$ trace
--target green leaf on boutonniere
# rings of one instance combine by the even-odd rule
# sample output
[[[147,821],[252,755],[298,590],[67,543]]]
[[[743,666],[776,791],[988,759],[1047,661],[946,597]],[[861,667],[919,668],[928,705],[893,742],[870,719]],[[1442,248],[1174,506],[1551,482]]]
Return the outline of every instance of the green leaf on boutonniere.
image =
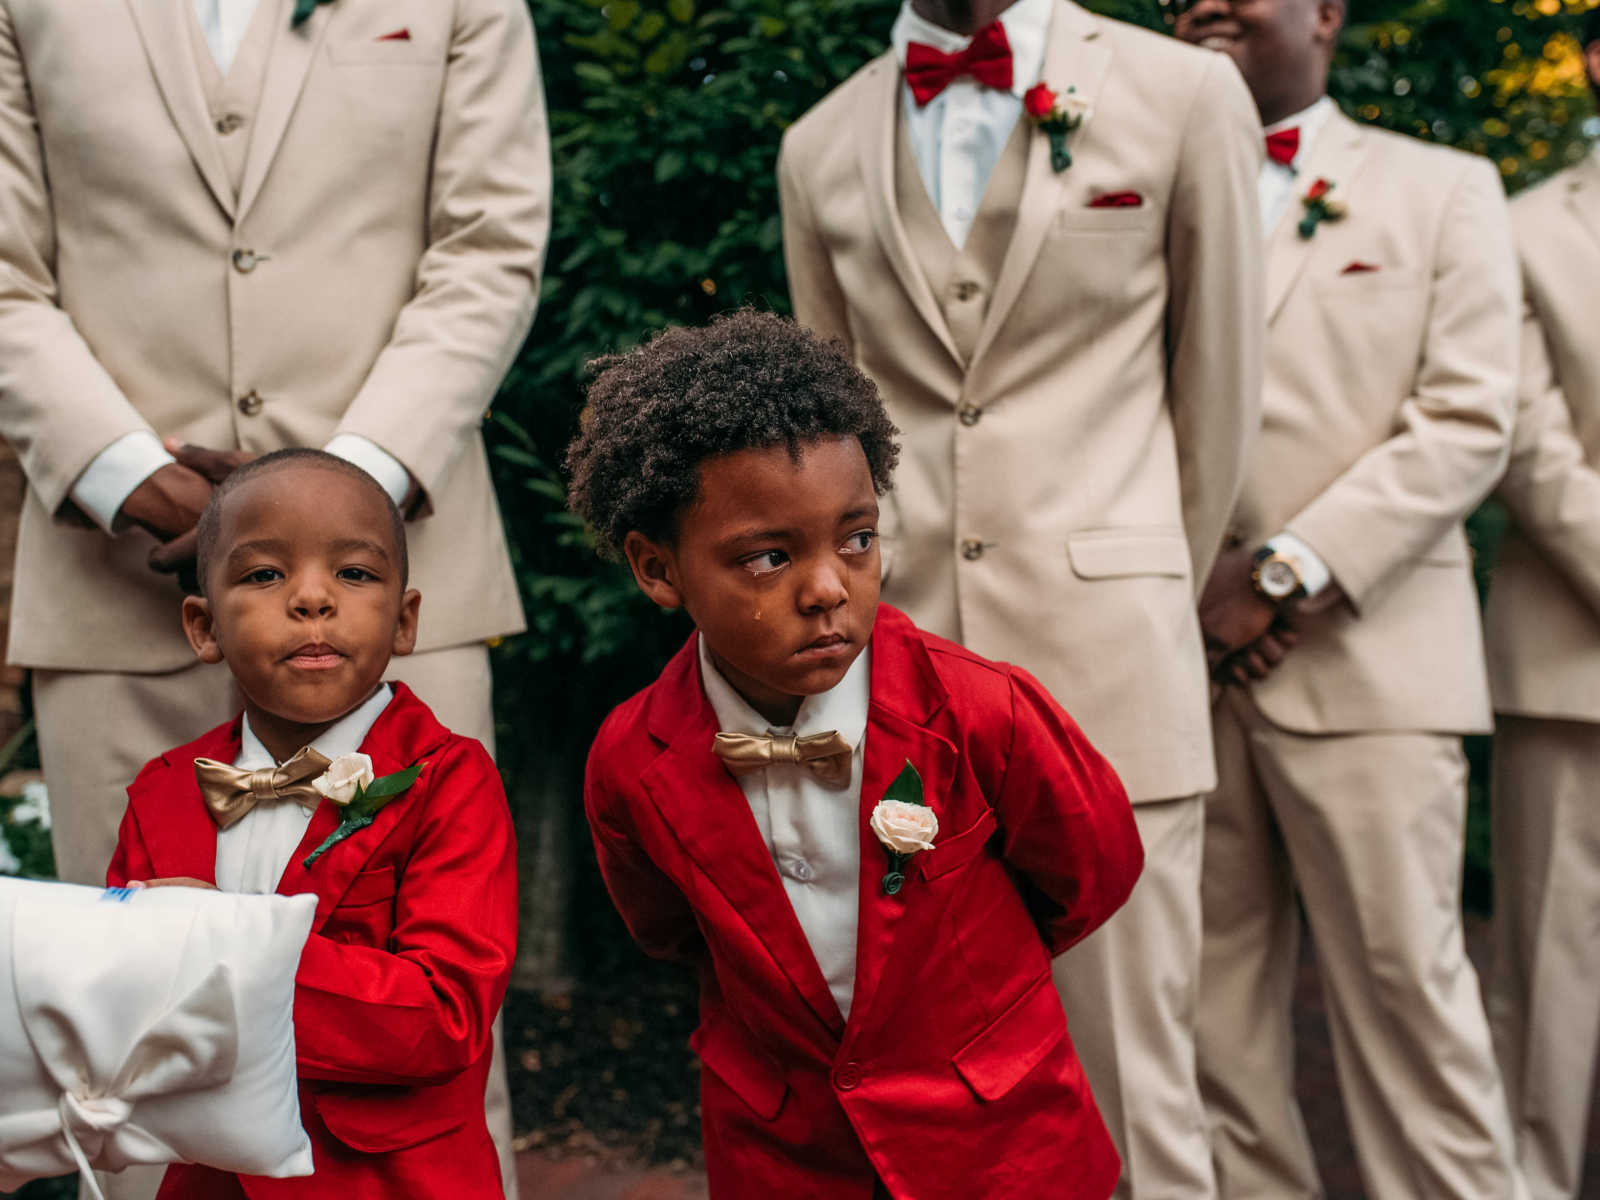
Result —
[[[920,775],[908,759],[900,772],[888,788],[883,798],[886,801],[897,801],[927,807],[923,796],[923,787]]]
[[[352,801],[342,809],[340,823],[316,849],[303,860],[303,866],[307,869],[330,848],[373,823],[379,810],[390,800],[405,792],[415,781],[426,763],[424,761],[402,771],[377,778],[366,788],[358,789]]]
[[[308,20],[319,4],[331,3],[333,0],[295,0],[291,21],[291,29],[297,28]]]

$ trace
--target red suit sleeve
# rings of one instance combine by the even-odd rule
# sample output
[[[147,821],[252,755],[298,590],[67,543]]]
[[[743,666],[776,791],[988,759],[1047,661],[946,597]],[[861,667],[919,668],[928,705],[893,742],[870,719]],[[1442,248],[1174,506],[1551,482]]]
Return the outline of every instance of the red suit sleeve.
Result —
[[[316,933],[309,938],[298,971],[294,1014],[299,1072],[302,1078],[373,1084],[416,1084],[444,1081],[476,1061],[488,1048],[492,1024],[508,985],[516,940],[517,890],[514,835],[501,781],[487,752],[477,743],[462,738],[432,760],[427,772],[432,778],[413,829],[413,845],[400,861],[392,932],[386,949],[350,944]]]
[[[1012,711],[1011,736],[992,803],[1002,831],[1004,857],[1030,887],[1030,900],[1051,955],[1060,954],[1106,921],[1127,898],[1143,866],[1143,849],[1126,792],[1115,771],[1038,681],[1021,669],[1012,669],[1010,683]]]
[[[125,811],[119,827],[118,843],[107,871],[106,881],[107,887],[124,887],[130,879],[148,879],[155,873],[131,804]]]

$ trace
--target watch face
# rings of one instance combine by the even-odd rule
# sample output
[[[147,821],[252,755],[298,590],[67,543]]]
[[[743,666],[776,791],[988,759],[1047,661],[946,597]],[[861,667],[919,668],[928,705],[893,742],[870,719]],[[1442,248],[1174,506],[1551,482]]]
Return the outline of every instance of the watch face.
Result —
[[[1288,562],[1278,559],[1269,559],[1261,564],[1260,575],[1262,590],[1275,599],[1289,596],[1298,589],[1300,582],[1294,569]]]

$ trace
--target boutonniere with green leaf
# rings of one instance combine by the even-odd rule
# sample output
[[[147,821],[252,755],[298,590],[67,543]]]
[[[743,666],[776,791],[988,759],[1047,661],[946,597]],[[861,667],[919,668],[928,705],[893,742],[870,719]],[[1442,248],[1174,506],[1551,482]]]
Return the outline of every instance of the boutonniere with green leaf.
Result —
[[[333,0],[295,0],[291,21],[291,29],[295,29],[308,20],[319,4],[331,3]]]
[[[1301,198],[1304,214],[1298,226],[1298,234],[1303,240],[1312,238],[1319,224],[1324,221],[1334,222],[1343,219],[1347,211],[1344,203],[1331,198],[1329,194],[1335,185],[1327,179],[1318,178]]]
[[[937,816],[924,800],[921,776],[908,760],[872,813],[869,822],[870,828],[890,854],[890,869],[881,882],[884,893],[891,896],[900,892],[905,880],[905,868],[912,855],[920,851],[932,849],[938,830]]]
[[[1024,110],[1037,127],[1049,137],[1052,169],[1058,173],[1072,166],[1072,157],[1067,144],[1067,136],[1082,124],[1089,111],[1089,103],[1075,93],[1075,87],[1069,86],[1064,94],[1058,94],[1041,81],[1028,90],[1023,97]]]
[[[315,791],[342,810],[340,823],[316,849],[303,860],[303,866],[309,869],[317,859],[333,846],[374,822],[377,812],[389,801],[403,793],[412,785],[426,764],[420,763],[399,772],[374,779],[371,758],[361,752],[338,756],[324,773],[310,782]]]

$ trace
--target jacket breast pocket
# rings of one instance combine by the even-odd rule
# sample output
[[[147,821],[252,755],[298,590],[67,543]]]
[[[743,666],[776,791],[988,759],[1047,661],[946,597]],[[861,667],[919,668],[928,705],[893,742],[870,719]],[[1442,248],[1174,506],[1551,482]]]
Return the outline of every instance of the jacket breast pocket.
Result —
[[[367,39],[352,39],[330,40],[325,43],[329,61],[337,66],[358,66],[365,67],[443,65],[443,46],[427,39],[408,38],[404,40]]]
[[[789,1088],[782,1069],[740,1033],[713,1018],[711,1024],[702,1024],[691,1037],[690,1045],[705,1069],[714,1075],[761,1119],[768,1122],[776,1120]]]
[[[1047,1057],[1066,1035],[1066,1022],[1051,975],[1047,972],[1028,988],[1020,998],[953,1056],[954,1067],[980,1099],[993,1102],[1004,1096]]]
[[[1068,536],[1068,553],[1074,573],[1084,580],[1144,575],[1188,577],[1190,573],[1188,542],[1183,532],[1175,528],[1152,526],[1148,527],[1121,527],[1078,531]]]
[[[390,866],[359,872],[333,909],[323,929],[325,935],[347,944],[386,947],[394,926],[394,901],[397,890],[396,874]]]
[[[985,808],[975,822],[961,833],[937,839],[932,849],[916,854],[916,864],[925,880],[931,880],[951,872],[971,861],[984,849],[997,827],[997,821],[991,809]]]

